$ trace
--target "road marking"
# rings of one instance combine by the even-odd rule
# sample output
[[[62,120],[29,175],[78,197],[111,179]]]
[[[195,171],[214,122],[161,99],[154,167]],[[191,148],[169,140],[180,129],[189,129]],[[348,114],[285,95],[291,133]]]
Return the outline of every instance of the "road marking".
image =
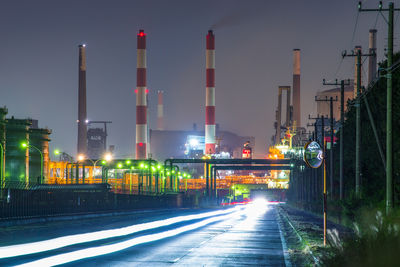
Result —
[[[284,258],[285,263],[286,267],[290,267],[292,266],[290,261],[290,257],[289,256],[287,247],[286,242],[284,238],[283,234],[281,230],[280,221],[279,223],[280,217],[279,213],[277,209],[275,209],[275,211],[278,218],[279,216],[279,221],[278,219],[276,220],[277,222],[280,235],[280,237],[282,245],[283,252]]]

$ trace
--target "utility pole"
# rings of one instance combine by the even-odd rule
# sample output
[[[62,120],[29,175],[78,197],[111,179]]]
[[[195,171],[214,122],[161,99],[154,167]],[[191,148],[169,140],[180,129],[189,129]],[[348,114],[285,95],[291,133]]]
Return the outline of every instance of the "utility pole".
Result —
[[[360,45],[355,47],[356,52],[352,51],[352,54],[347,55],[345,50],[342,55],[344,59],[344,57],[356,57],[356,89],[354,93],[355,104],[356,110],[356,158],[355,163],[356,161],[355,172],[355,185],[356,183],[355,189],[356,197],[361,198],[361,189],[360,185],[361,175],[361,168],[360,164],[361,160],[361,153],[360,155],[361,144],[361,96],[360,98],[361,92],[361,69],[362,65],[361,60],[363,56],[371,56],[375,54],[362,54]]]
[[[310,114],[308,119],[311,120],[315,120],[315,123],[313,124],[307,124],[307,128],[308,127],[314,126],[315,128],[314,127],[315,136],[314,141],[318,142],[318,126],[317,122],[320,118],[318,114],[317,117],[311,117],[311,116]]]
[[[344,87],[350,85],[350,79],[349,81],[348,79],[346,84],[344,79],[340,81],[342,82],[338,83],[337,78],[334,83],[327,83],[324,78],[323,80],[323,85],[327,85],[336,86],[340,85],[341,90],[340,93],[341,94],[340,101],[340,123],[341,127],[340,134],[340,159],[339,161],[340,165],[340,169],[339,174],[340,172],[339,191],[339,196],[340,200],[343,200],[344,191],[343,190],[343,174],[344,170],[343,165],[344,142],[343,128],[344,122]],[[331,111],[332,113],[332,108]]]
[[[320,102],[329,102],[330,104],[330,136],[331,140],[330,153],[330,161],[329,165],[330,177],[330,198],[332,201],[333,197],[333,147],[334,131],[334,127],[333,108],[333,103],[334,101],[338,101],[337,98],[337,95],[335,99],[334,100],[332,96],[328,99],[327,95],[324,99],[315,97],[315,101]],[[324,80],[324,83],[322,84],[326,85]]]
[[[321,147],[324,145],[324,125],[323,121],[324,119],[322,117],[322,123],[320,124],[317,122],[321,120],[321,117],[319,115],[316,117],[311,117],[311,115],[309,115],[309,120],[314,120],[316,121],[312,124],[307,124],[307,126],[314,126],[315,128],[314,133],[315,131],[315,136],[314,141],[318,142],[318,126],[321,126],[321,139],[319,143],[320,143]],[[315,183],[311,186],[313,187],[315,192],[320,192],[321,186],[322,184],[322,191],[323,189],[323,179],[322,182],[318,179],[318,169],[314,169]],[[324,172],[322,172],[322,177],[324,174]],[[324,205],[326,204],[325,202]]]
[[[393,171],[392,167],[393,161],[392,140],[393,142],[392,121],[392,75],[393,53],[393,26],[394,24],[393,19],[394,15],[394,11],[400,11],[400,9],[394,9],[394,2],[389,2],[389,5],[387,9],[383,9],[382,2],[380,0],[378,9],[363,9],[360,1],[358,4],[358,8],[359,12],[380,12],[382,15],[382,11],[388,11],[388,20],[385,19],[388,25],[388,29],[387,62],[387,71],[386,75],[387,81],[387,101],[386,144],[386,213],[388,214],[392,211],[393,207]]]

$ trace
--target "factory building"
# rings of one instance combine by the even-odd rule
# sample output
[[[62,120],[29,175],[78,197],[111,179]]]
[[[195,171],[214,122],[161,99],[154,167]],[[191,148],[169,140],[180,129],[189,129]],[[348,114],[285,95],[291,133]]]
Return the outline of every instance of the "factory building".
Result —
[[[164,160],[168,158],[199,158],[206,154],[205,147],[205,132],[194,130],[188,131],[169,131],[151,130],[150,133],[151,157],[157,160]],[[234,133],[227,131],[220,131],[217,126],[216,137],[216,154],[222,157],[242,158],[243,145],[248,142],[251,147],[255,147],[255,138],[253,137],[240,136]]]
[[[317,93],[316,97],[318,98],[316,99],[325,99],[329,100],[331,97],[335,100],[337,97],[337,101],[333,101],[333,116],[336,121],[340,121],[340,107],[341,87],[331,89],[322,91]],[[330,117],[330,102],[328,101],[317,101],[317,113],[319,116]],[[351,80],[349,85],[345,86],[344,89],[344,101],[345,105],[344,107],[346,113],[347,107],[347,101],[353,98],[353,81]]]
[[[102,158],[107,151],[107,124],[113,123],[110,121],[88,121],[87,126],[88,124],[87,139],[87,148],[88,152],[87,157],[91,159],[98,159]],[[93,127],[94,124],[103,124],[103,127]]]

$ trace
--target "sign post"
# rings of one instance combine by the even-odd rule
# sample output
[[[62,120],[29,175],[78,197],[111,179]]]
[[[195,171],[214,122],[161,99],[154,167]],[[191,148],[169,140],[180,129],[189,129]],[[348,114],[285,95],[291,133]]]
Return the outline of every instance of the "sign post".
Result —
[[[306,144],[304,148],[304,160],[307,165],[312,168],[319,168],[323,163],[323,175],[324,173],[323,182],[323,220],[323,224],[324,246],[326,246],[327,219],[327,201],[326,178],[326,173],[325,152],[326,142],[324,139],[324,144],[322,148],[317,141],[311,141]]]

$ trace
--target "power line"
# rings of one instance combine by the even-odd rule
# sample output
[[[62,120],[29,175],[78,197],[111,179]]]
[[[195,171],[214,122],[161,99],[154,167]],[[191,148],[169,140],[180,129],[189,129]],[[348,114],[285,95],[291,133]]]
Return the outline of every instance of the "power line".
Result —
[[[359,12],[357,12],[357,14],[354,26],[352,35],[350,45],[350,47],[352,47],[354,40],[356,31],[358,24]],[[342,66],[342,64],[344,60],[343,56],[341,60],[339,63],[334,75],[333,76],[333,77],[337,77],[338,74]]]

